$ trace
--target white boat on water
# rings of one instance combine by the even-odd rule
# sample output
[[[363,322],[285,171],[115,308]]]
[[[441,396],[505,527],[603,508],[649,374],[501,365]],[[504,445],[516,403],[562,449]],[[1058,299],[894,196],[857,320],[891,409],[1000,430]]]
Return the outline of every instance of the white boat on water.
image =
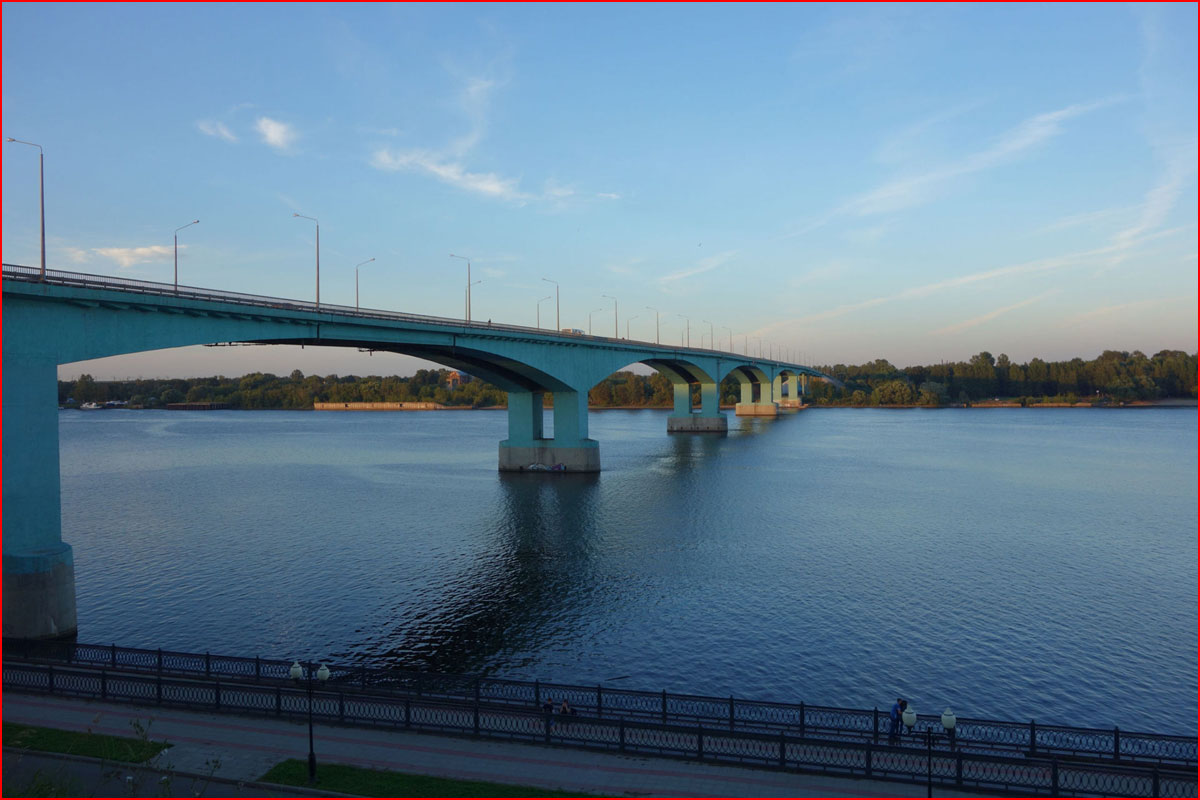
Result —
[[[105,407],[103,405],[95,402],[85,402],[79,407],[83,410],[92,410],[101,409]]]

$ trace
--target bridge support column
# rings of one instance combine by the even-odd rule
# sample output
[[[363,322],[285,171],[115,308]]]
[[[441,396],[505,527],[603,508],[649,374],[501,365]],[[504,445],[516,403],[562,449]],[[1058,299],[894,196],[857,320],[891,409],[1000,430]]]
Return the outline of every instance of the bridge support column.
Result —
[[[534,471],[599,472],[600,466],[598,441],[588,439],[586,393],[570,391],[555,391],[554,396],[554,438],[543,438],[543,392],[508,392],[509,426],[509,438],[499,444],[499,471]]]
[[[20,353],[15,346],[4,353],[3,434],[3,634],[4,638],[36,639],[75,636],[77,627],[72,547],[62,541],[61,526],[57,385],[57,364],[52,358]],[[5,325],[5,342],[20,339]]]
[[[668,432],[726,433],[728,428],[727,418],[719,409],[719,387],[717,383],[701,381],[699,385],[701,390],[701,405],[698,413],[692,411],[691,384],[679,383],[674,384],[675,400],[673,413],[668,419]]]
[[[735,406],[735,415],[741,417],[774,417],[778,415],[778,406],[771,400],[771,383],[765,381],[754,383],[748,381],[741,384],[741,402]],[[757,401],[753,398],[753,385],[759,385],[760,395]]]
[[[803,402],[800,396],[799,387],[799,380],[796,375],[792,374],[787,377],[788,394],[783,398],[781,389],[782,383],[781,379],[776,379],[781,383],[776,393],[778,398],[779,406],[783,408],[797,409],[801,407]]]

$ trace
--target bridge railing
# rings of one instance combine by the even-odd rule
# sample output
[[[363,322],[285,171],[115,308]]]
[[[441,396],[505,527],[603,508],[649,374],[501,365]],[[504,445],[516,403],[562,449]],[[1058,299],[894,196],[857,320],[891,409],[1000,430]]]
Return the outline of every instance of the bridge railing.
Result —
[[[505,705],[518,709],[538,709],[549,699],[557,706],[564,700],[580,711],[600,718],[722,728],[733,731],[812,736],[836,740],[882,743],[888,740],[890,722],[887,712],[879,709],[855,709],[747,699],[625,689],[404,670],[331,663],[329,685],[356,692]],[[1197,766],[1197,737],[1174,735],[1020,722],[958,717],[954,736],[956,748],[994,753],[1011,752]],[[4,660],[22,660],[102,667],[115,671],[140,672],[255,682],[287,682],[291,660],[130,648],[73,642],[4,641]],[[920,736],[927,730],[944,733],[939,715],[919,715],[911,735]]]
[[[609,717],[585,711],[564,715],[501,703],[413,695],[393,696],[367,695],[327,686],[316,687],[310,698],[306,687],[275,679],[267,683],[221,681],[215,677],[189,679],[100,668],[81,668],[5,661],[3,668],[4,690],[54,694],[137,704],[201,709],[264,717],[303,718],[311,705],[313,717],[329,723],[458,734],[590,749],[769,767],[999,792],[1052,795],[1197,796],[1197,776],[1194,769],[1159,765],[1082,762],[1051,755],[1039,756],[998,755],[966,751],[943,733],[908,738],[907,743],[833,740],[807,733],[730,730],[722,726]]]
[[[557,330],[501,323],[470,321],[459,319],[323,303],[318,306],[315,302],[209,289],[158,282],[49,269],[45,273],[46,282],[66,286],[114,290],[157,296],[214,301],[279,310],[318,313],[322,312],[369,319],[379,319],[442,326],[483,328],[512,334],[552,336],[564,341],[585,340],[592,343],[649,346],[671,350],[682,350],[727,358],[731,356],[757,362],[785,364],[773,359],[753,359],[748,356],[710,349],[686,347],[676,348],[637,340],[582,334],[563,334]],[[3,278],[37,283],[41,278],[40,268],[6,263],[3,267]]]

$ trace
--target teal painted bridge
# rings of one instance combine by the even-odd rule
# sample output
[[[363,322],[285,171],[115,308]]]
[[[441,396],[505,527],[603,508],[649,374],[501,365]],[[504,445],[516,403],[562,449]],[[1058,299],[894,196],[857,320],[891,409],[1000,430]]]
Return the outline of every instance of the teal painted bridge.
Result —
[[[799,406],[809,378],[833,380],[819,371],[798,364],[700,348],[678,348],[639,341],[306,302],[61,271],[40,272],[34,267],[3,265],[3,519],[4,637],[33,638],[71,635],[76,630],[72,550],[61,538],[57,392],[57,366],[82,360],[198,344],[246,343],[349,347],[409,355],[451,367],[496,385],[508,393],[508,436],[499,443],[499,469],[506,472],[556,464],[569,473],[600,471],[600,445],[588,435],[587,391],[606,377],[633,363],[644,363],[666,376],[674,386],[674,410],[668,418],[668,432],[725,432],[728,421],[719,408],[718,384],[729,375],[741,384],[741,400],[734,413],[745,416],[775,416],[780,406]],[[543,397],[552,392],[552,436],[544,425]],[[700,406],[692,408],[693,385],[700,387]]]

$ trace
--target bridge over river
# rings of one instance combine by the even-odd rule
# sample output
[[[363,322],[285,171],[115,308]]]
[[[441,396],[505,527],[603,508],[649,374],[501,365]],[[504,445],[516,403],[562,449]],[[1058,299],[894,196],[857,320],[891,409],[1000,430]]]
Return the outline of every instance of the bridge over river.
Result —
[[[57,367],[61,364],[122,354],[200,344],[241,343],[331,346],[392,352],[418,357],[469,373],[508,392],[508,437],[499,443],[499,470],[518,471],[533,465],[559,465],[567,472],[599,472],[600,444],[588,435],[587,391],[607,376],[632,363],[644,363],[665,375],[674,385],[674,407],[666,425],[671,433],[723,433],[728,420],[719,407],[719,383],[728,376],[740,382],[741,398],[734,411],[739,416],[776,416],[780,407],[799,407],[809,379],[834,380],[809,366],[710,349],[666,346],[655,343],[333,305],[212,290],[5,264],[3,268],[3,368],[4,637],[37,638],[71,635],[76,629],[72,548],[62,541],[57,410]],[[553,394],[552,428],[544,426],[544,394]],[[693,389],[699,385],[700,407],[693,408]]]

